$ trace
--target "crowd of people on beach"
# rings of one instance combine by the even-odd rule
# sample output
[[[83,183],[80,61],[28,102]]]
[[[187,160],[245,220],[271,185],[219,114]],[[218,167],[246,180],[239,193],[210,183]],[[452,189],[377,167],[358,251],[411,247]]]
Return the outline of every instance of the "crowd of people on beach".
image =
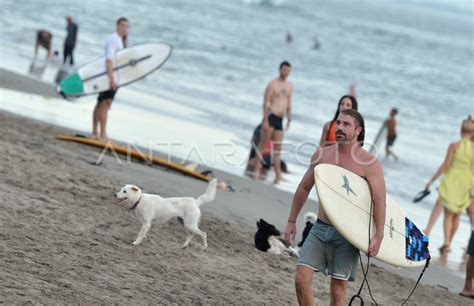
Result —
[[[314,185],[313,168],[320,163],[335,164],[361,176],[366,178],[371,187],[374,204],[375,233],[370,242],[367,254],[372,257],[377,255],[384,237],[386,191],[383,171],[380,162],[364,149],[365,133],[364,117],[360,114],[354,84],[350,85],[350,94],[344,95],[339,99],[333,118],[323,125],[319,147],[315,151],[310,164],[295,193],[285,232],[285,239],[291,242],[295,241],[296,229],[296,220]],[[332,305],[342,305],[345,300],[347,281],[355,279],[359,250],[352,246],[332,225],[323,208],[320,206],[317,221],[302,248],[297,268],[295,280],[298,300],[302,305],[310,305],[314,299],[311,285],[313,272],[322,271],[331,276],[330,292]],[[470,116],[461,124],[461,139],[450,145],[444,162],[425,186],[428,190],[439,177],[444,176],[439,188],[439,195],[424,233],[429,235],[444,206],[444,242],[440,252],[449,252],[453,238],[459,225],[461,213],[466,210],[471,220],[474,207],[474,122]],[[264,175],[264,171],[273,168],[275,175],[274,184],[284,181],[283,173],[288,172],[287,165],[281,158],[281,150],[285,131],[289,130],[292,120],[292,103],[293,85],[289,80],[292,67],[289,62],[283,61],[279,66],[279,75],[268,83],[264,92],[262,111],[262,120],[254,131],[251,142],[252,146],[246,173],[254,179],[259,181]],[[101,140],[108,140],[107,131],[108,112],[118,89],[114,74],[114,56],[117,51],[127,47],[127,38],[129,30],[129,22],[127,18],[122,17],[117,20],[115,30],[106,42],[104,63],[109,80],[110,89],[99,94],[93,113],[93,125],[91,137]],[[78,27],[71,17],[67,17],[67,36],[64,43],[63,63],[74,64],[73,52],[77,44]],[[386,157],[400,158],[392,150],[397,134],[397,119],[398,109],[393,108],[384,124],[387,130],[385,153]],[[472,282],[474,271],[474,231],[467,250],[468,256],[465,287],[461,294],[468,297],[474,297]],[[40,45],[47,50],[47,57],[51,56],[52,33],[41,29],[37,34],[35,49],[36,56]],[[288,33],[286,39],[287,44],[291,44],[293,37]]]

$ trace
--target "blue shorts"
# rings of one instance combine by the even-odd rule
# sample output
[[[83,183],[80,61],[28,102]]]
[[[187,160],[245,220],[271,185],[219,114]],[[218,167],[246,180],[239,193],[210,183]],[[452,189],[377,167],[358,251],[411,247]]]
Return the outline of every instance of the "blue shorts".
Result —
[[[317,220],[307,237],[300,252],[299,260],[297,265],[306,266],[330,276],[335,279],[354,281],[356,276],[359,254],[359,250],[350,244],[333,226]]]
[[[389,147],[393,146],[396,139],[396,136],[392,136],[387,138],[386,146]]]

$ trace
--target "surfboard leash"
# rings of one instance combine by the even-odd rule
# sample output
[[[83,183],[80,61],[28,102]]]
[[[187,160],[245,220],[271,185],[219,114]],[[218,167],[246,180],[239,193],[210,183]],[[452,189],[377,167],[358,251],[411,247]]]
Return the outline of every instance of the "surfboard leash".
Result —
[[[365,282],[368,288],[369,294],[372,300],[375,305],[379,305],[375,300],[372,294],[369,283],[367,277],[369,271],[370,265],[370,255],[368,256],[367,261],[367,267],[365,271],[364,268],[361,256],[359,255],[360,262],[363,274],[364,274],[364,278],[357,294],[352,297],[348,305],[351,306],[355,299],[359,299],[362,306],[364,305],[364,301],[360,294],[361,294]],[[407,298],[402,302],[401,306],[405,305],[411,297],[415,291],[423,276],[426,270],[429,266],[431,258],[432,257],[428,254],[425,265],[414,287]],[[371,224],[372,218],[370,217],[369,220],[369,225],[368,229],[369,237],[368,235],[369,241],[370,246],[371,230]],[[371,197],[370,215],[369,216],[372,216],[373,207],[374,203]],[[367,182],[369,187],[370,193],[372,196],[372,189],[369,181],[364,177]]]
[[[355,299],[359,299],[361,303],[362,306],[364,305],[364,301],[361,295],[362,290],[364,286],[364,284],[367,284],[368,291],[373,303],[376,305],[379,305],[374,298],[372,294],[370,286],[367,278],[370,266],[370,253],[367,257],[367,266],[365,270],[364,268],[361,256],[359,251],[359,257],[362,271],[364,275],[364,278],[357,294],[353,295],[348,305],[351,306]],[[371,196],[371,203],[369,216],[368,237],[368,245],[370,245],[371,233],[371,227],[372,217],[371,219],[373,209],[372,190],[371,186],[369,182],[365,177],[366,181],[367,181],[369,188]]]
[[[431,258],[430,254],[427,259],[424,267],[413,289],[407,298],[403,301],[402,306],[406,304],[413,294],[422,278],[424,273],[428,267],[431,259]]]

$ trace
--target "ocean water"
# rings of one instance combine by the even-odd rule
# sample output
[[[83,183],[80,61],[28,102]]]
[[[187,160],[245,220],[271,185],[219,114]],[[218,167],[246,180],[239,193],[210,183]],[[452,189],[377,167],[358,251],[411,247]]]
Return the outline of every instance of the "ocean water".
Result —
[[[202,154],[190,153],[189,147],[172,148],[171,154],[242,175],[252,130],[262,119],[261,107],[265,85],[278,74],[278,66],[282,60],[289,60],[293,67],[290,79],[294,84],[292,126],[285,136],[284,158],[289,164],[292,173],[280,188],[293,192],[319,140],[323,124],[333,117],[339,97],[347,93],[350,82],[355,81],[360,110],[366,119],[368,141],[372,140],[392,106],[399,109],[398,137],[394,149],[401,159],[398,163],[381,158],[385,173],[388,193],[420,227],[424,227],[435,200],[434,194],[415,206],[411,201],[441,164],[450,142],[459,139],[460,123],[468,113],[474,113],[474,30],[472,1],[440,1],[342,0],[324,1],[304,0],[142,1],[25,1],[1,0],[0,5],[0,66],[24,73],[31,60],[36,30],[47,29],[52,32],[54,49],[61,50],[65,32],[65,15],[72,15],[79,25],[78,45],[75,51],[76,64],[81,65],[103,55],[105,39],[114,31],[116,18],[126,16],[130,21],[129,44],[163,40],[174,46],[173,54],[166,64],[157,72],[119,92],[110,116],[110,136],[143,144],[154,143],[154,149],[161,150],[155,143],[173,141],[196,144]],[[88,131],[95,97],[86,97],[74,103],[44,102],[12,102],[2,97],[0,107],[43,120]],[[447,266],[458,269],[470,232],[470,224],[464,214]],[[443,243],[442,216],[431,236],[434,250]],[[209,141],[231,144],[217,150],[218,159],[209,158],[215,151]],[[294,37],[291,46],[284,43],[287,31]],[[312,49],[316,38],[320,44],[320,50]],[[52,71],[44,77],[51,79]]]

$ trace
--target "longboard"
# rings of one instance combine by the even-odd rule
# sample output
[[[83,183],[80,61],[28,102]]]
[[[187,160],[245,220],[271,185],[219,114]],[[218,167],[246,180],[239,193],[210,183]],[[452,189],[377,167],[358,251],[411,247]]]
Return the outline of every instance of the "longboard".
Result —
[[[172,48],[170,45],[162,43],[144,43],[120,50],[115,54],[114,75],[118,87],[123,86],[143,78],[162,66],[171,54]],[[106,58],[102,57],[88,64],[79,68],[61,81],[57,87],[57,91],[64,96],[72,96],[76,97],[85,95],[96,94],[110,89],[109,79],[106,68]]]

